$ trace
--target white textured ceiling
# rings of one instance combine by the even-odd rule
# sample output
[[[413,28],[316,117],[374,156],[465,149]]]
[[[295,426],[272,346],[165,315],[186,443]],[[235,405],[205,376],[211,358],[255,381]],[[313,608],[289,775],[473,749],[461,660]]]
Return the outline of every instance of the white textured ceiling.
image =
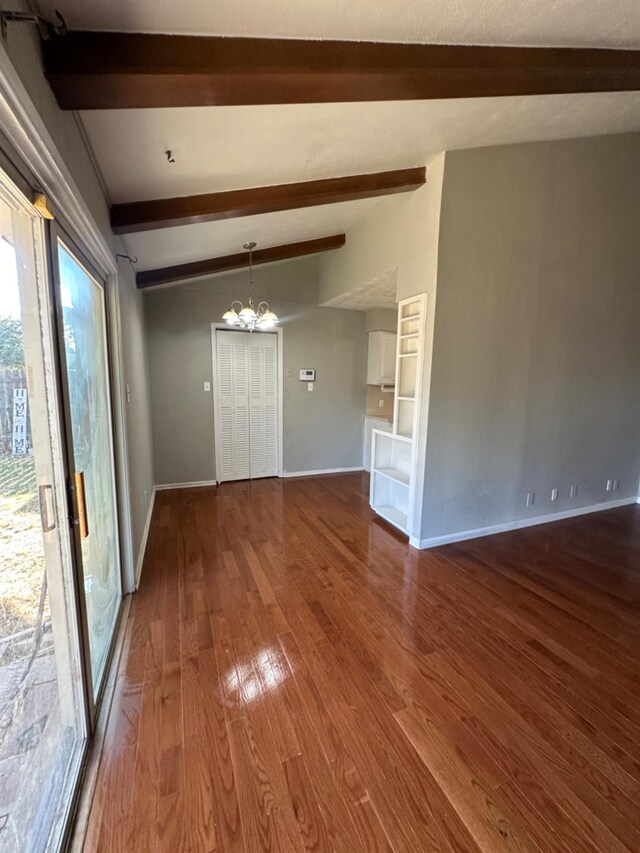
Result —
[[[425,165],[442,150],[640,130],[640,93],[631,92],[430,101],[211,107],[83,112],[82,117],[114,202],[176,196]],[[172,149],[176,162],[169,165],[163,152]]]
[[[268,214],[163,229],[128,235],[124,238],[129,252],[138,257],[138,270],[167,266],[243,252],[243,244],[250,241],[257,241],[258,249],[343,233],[381,199],[366,199],[299,210],[275,212]]]
[[[365,311],[378,308],[387,309],[392,309],[396,307],[397,278],[397,268],[393,268],[372,281],[354,286],[350,290],[322,303],[322,307],[332,307]]]
[[[134,110],[84,112],[83,119],[113,202],[120,202],[176,196],[387,170],[427,164],[440,150],[640,130],[640,92],[468,100]],[[347,231],[378,199],[318,207],[126,235],[127,248],[140,259],[140,270],[237,252],[245,241],[254,240],[264,247]],[[170,147],[177,161],[170,165],[163,154]]]
[[[39,0],[39,7],[50,14],[58,7],[71,27],[207,35],[259,36],[322,39],[491,44],[640,47],[640,3],[636,0],[179,0]]]

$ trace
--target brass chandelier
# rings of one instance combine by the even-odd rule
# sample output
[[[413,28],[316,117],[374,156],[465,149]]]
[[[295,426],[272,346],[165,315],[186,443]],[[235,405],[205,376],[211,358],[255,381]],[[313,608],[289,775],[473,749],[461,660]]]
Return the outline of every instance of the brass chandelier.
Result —
[[[278,317],[271,309],[267,301],[261,301],[255,308],[253,297],[253,276],[252,253],[256,246],[256,242],[248,242],[242,247],[249,252],[249,293],[248,302],[245,307],[240,301],[234,301],[228,310],[224,313],[223,318],[229,325],[238,327],[249,331],[271,329],[278,321]]]

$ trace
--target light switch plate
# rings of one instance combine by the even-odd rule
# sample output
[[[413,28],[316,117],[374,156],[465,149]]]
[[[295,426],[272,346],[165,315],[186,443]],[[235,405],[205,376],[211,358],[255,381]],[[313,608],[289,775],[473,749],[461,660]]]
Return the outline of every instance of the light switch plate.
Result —
[[[205,381],[204,384],[204,391],[206,392],[210,392],[211,390],[211,384],[209,381]]]

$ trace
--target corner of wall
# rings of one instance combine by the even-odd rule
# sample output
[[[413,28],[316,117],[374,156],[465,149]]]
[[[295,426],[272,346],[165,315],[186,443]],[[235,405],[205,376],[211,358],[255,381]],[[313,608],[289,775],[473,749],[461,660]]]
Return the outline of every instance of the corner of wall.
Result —
[[[628,136],[520,144],[449,152],[444,167],[437,269],[437,296],[422,526],[413,538],[432,545],[562,517],[616,505],[604,488],[607,478],[619,475],[624,483],[622,503],[640,500],[637,476],[637,423],[640,411],[634,384],[640,362],[637,323],[638,300],[634,274],[640,255],[634,234],[640,221],[639,143]],[[525,503],[528,491],[536,493],[535,509]],[[578,497],[570,491],[578,483]]]
[[[421,227],[420,239],[416,238],[422,250],[419,267],[421,274],[414,280],[414,274],[406,276],[406,269],[399,274],[397,296],[398,300],[423,292],[427,292],[426,324],[421,377],[421,400],[417,440],[416,471],[414,491],[415,499],[410,540],[412,544],[423,539],[423,512],[425,489],[426,463],[429,417],[438,274],[441,211],[445,171],[446,152],[442,152],[429,165],[427,183],[419,192],[423,195],[418,199],[420,206],[417,217]]]

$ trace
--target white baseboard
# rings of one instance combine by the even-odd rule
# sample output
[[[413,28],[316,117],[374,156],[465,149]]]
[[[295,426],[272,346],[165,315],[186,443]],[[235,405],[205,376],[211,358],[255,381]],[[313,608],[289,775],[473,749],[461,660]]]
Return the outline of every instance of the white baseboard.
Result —
[[[166,490],[177,489],[192,488],[216,486],[218,481],[214,480],[209,480],[207,481],[183,482],[182,483],[164,484],[156,485],[155,490]]]
[[[332,474],[358,472],[364,470],[363,466],[358,466],[354,467],[311,470],[292,472],[287,472],[282,475],[284,478],[288,478],[312,476]]]
[[[139,549],[135,572],[135,588],[139,589],[141,575],[149,532],[155,501],[157,487],[154,486],[149,504],[147,516]]]
[[[442,536],[420,540],[415,537],[410,538],[410,545],[419,549],[425,549],[514,530],[548,523],[587,514],[634,504],[640,501],[639,497],[631,497],[548,514],[543,516],[521,519],[488,527],[462,531]]]
[[[361,465],[356,467],[311,470],[294,472],[288,472],[278,475],[282,477],[287,478],[343,473],[364,471]],[[156,491],[165,490],[218,486],[217,480],[209,480],[207,481],[185,482],[181,483],[161,484],[154,487]]]

